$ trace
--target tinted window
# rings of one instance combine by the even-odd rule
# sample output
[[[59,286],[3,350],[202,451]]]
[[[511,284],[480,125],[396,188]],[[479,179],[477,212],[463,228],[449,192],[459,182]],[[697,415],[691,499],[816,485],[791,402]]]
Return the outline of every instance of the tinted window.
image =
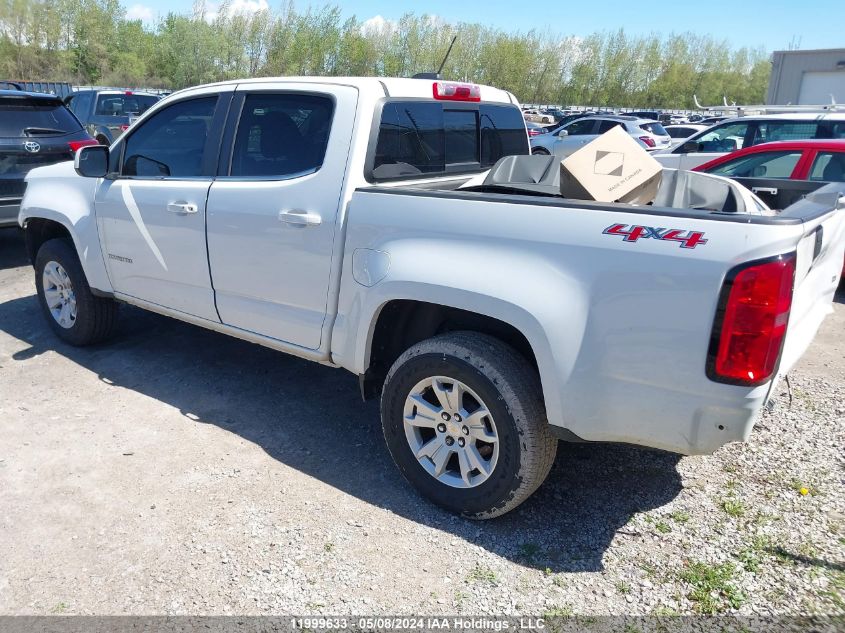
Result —
[[[461,167],[472,170],[490,167],[503,156],[529,153],[525,123],[516,107],[481,104],[478,108],[456,108],[436,102],[388,102],[383,106],[373,165],[373,175],[379,179],[460,171]]]
[[[479,137],[478,114],[475,110],[444,110],[443,115],[445,138],[445,155],[449,157],[449,163],[479,163]]]
[[[148,95],[122,94],[101,94],[97,97],[97,101],[94,114],[97,116],[136,116],[144,112],[158,101],[158,97]]]
[[[818,131],[818,123],[814,122],[802,122],[764,121],[758,123],[756,132],[753,144],[775,141],[799,140],[816,138]]]
[[[845,153],[841,152],[819,152],[814,161],[810,173],[810,180],[836,182],[845,182]]]
[[[676,139],[680,139],[687,138],[696,132],[696,130],[691,128],[682,128],[667,128],[666,131],[671,138]]]
[[[657,122],[652,123],[645,123],[640,125],[639,127],[644,130],[658,136],[665,136],[669,134],[662,124]]]
[[[316,95],[286,93],[282,94],[253,94],[246,97],[237,130],[229,175],[240,177],[286,177],[315,172],[321,167],[324,159],[332,120],[334,105],[330,98]]]
[[[748,130],[749,124],[744,122],[737,122],[723,125],[719,127],[712,129],[696,139],[700,145],[699,151],[704,152],[725,153],[734,151],[743,147],[745,136]]]
[[[158,112],[135,129],[126,142],[123,167],[121,173],[126,176],[153,177],[196,177],[202,175],[202,166],[205,143],[216,103],[218,97],[209,97],[178,102]]]
[[[831,138],[838,139],[845,139],[845,122],[841,122],[832,124],[831,134]]]
[[[785,151],[783,152],[768,152],[748,155],[731,160],[707,171],[710,173],[724,176],[770,178],[778,178],[789,179],[802,154],[800,151]]]
[[[612,121],[604,120],[599,123],[598,133],[601,134],[608,131],[613,128],[618,126],[622,126],[624,127],[622,123],[617,121]],[[572,134],[572,132],[569,133]]]
[[[595,121],[591,119],[584,119],[582,120],[578,120],[568,125],[565,129],[569,135],[584,135],[593,133]]]
[[[80,124],[61,102],[45,99],[19,98],[6,97],[0,99],[0,137],[46,136],[53,135],[62,135],[81,130]]]

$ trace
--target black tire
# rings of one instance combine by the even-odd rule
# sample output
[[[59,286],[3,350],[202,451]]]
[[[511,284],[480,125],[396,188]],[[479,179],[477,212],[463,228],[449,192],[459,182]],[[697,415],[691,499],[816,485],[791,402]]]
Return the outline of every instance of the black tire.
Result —
[[[110,299],[98,297],[92,293],[75,250],[71,242],[63,238],[48,240],[39,248],[35,262],[35,281],[39,303],[50,327],[64,341],[76,346],[83,346],[97,343],[106,339],[112,334],[116,321],[118,303]],[[63,268],[70,280],[76,303],[76,317],[71,327],[63,327],[52,314],[46,302],[43,276],[45,267],[51,262],[55,262]]]
[[[540,147],[537,147],[532,149],[532,154],[535,155],[550,155],[550,152],[544,148]]]
[[[413,346],[399,357],[388,373],[382,394],[381,411],[383,429],[388,448],[400,472],[420,493],[439,506],[472,519],[487,519],[503,515],[525,501],[546,479],[555,457],[558,442],[549,431],[538,374],[529,362],[512,348],[495,338],[474,332],[454,332],[431,338]],[[488,478],[474,487],[456,488],[442,482],[427,472],[415,455],[406,437],[404,426],[404,403],[416,384],[431,376],[445,376],[462,382],[481,398],[495,421],[499,442],[498,460]]]
[[[96,138],[97,142],[101,145],[108,146],[110,146],[110,142],[106,137],[102,136],[97,136]]]

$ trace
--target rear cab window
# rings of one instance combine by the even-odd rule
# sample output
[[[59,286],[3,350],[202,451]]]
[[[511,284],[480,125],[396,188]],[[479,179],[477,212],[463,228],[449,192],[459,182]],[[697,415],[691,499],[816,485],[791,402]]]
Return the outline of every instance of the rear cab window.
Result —
[[[524,120],[519,109],[515,106],[484,103],[444,103],[420,100],[388,100],[383,104],[375,141],[371,146],[371,156],[368,161],[367,177],[371,182],[483,171],[505,156],[530,154]]]
[[[661,123],[657,122],[647,122],[649,123],[644,123],[639,126],[641,129],[657,136],[666,136],[670,133],[665,129]]]
[[[45,136],[58,136],[78,132],[81,128],[81,124],[65,106],[60,100],[24,97],[0,97],[0,137],[15,138]]]

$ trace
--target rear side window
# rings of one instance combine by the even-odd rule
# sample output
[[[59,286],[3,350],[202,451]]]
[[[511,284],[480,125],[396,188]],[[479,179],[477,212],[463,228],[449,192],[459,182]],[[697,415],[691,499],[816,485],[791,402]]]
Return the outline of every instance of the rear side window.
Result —
[[[250,94],[246,97],[238,125],[231,162],[230,175],[236,177],[271,177],[284,178],[316,172],[322,166],[325,156],[334,108],[333,100],[325,96],[293,93]]]
[[[845,182],[845,152],[819,152],[816,157],[813,163],[810,174],[809,179],[816,181]]]
[[[525,123],[517,107],[482,104],[477,107],[461,107],[457,105],[423,101],[413,102],[386,102],[382,110],[371,173],[376,180],[475,171],[490,167],[503,156],[529,153]]]
[[[803,122],[763,121],[758,124],[753,144],[759,144],[767,142],[777,141],[800,140],[817,138],[819,127],[817,122]]]
[[[61,102],[47,99],[17,98],[7,97],[0,99],[0,137],[10,137],[17,138],[21,137],[54,136],[63,135],[79,131],[81,127],[79,122]]]
[[[598,133],[602,134],[618,126],[625,127],[621,122],[617,121],[604,120],[599,123]]]

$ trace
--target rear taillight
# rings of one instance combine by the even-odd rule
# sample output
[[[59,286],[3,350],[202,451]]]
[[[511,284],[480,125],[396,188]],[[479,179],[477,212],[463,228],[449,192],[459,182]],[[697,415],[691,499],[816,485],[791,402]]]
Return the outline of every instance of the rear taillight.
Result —
[[[653,138],[649,136],[642,136],[638,138],[647,146],[651,148],[655,147],[656,146],[655,142]]]
[[[120,127],[121,131],[125,131],[129,129],[130,125],[126,124],[121,124]]]
[[[717,312],[709,351],[707,371],[709,377],[716,381],[751,386],[763,384],[771,378],[777,366],[787,329],[792,299],[796,257],[794,253],[752,263],[733,269],[729,274],[723,287]]]
[[[74,141],[69,141],[68,144],[72,152],[74,153],[82,147],[98,145],[97,141],[93,139],[86,139],[82,140]]]
[[[476,102],[480,102],[480,85],[454,82],[446,82],[440,81],[433,84],[433,98],[439,100]]]
[[[541,133],[539,130],[535,129],[528,129],[528,135],[531,136],[531,137],[540,135]]]

